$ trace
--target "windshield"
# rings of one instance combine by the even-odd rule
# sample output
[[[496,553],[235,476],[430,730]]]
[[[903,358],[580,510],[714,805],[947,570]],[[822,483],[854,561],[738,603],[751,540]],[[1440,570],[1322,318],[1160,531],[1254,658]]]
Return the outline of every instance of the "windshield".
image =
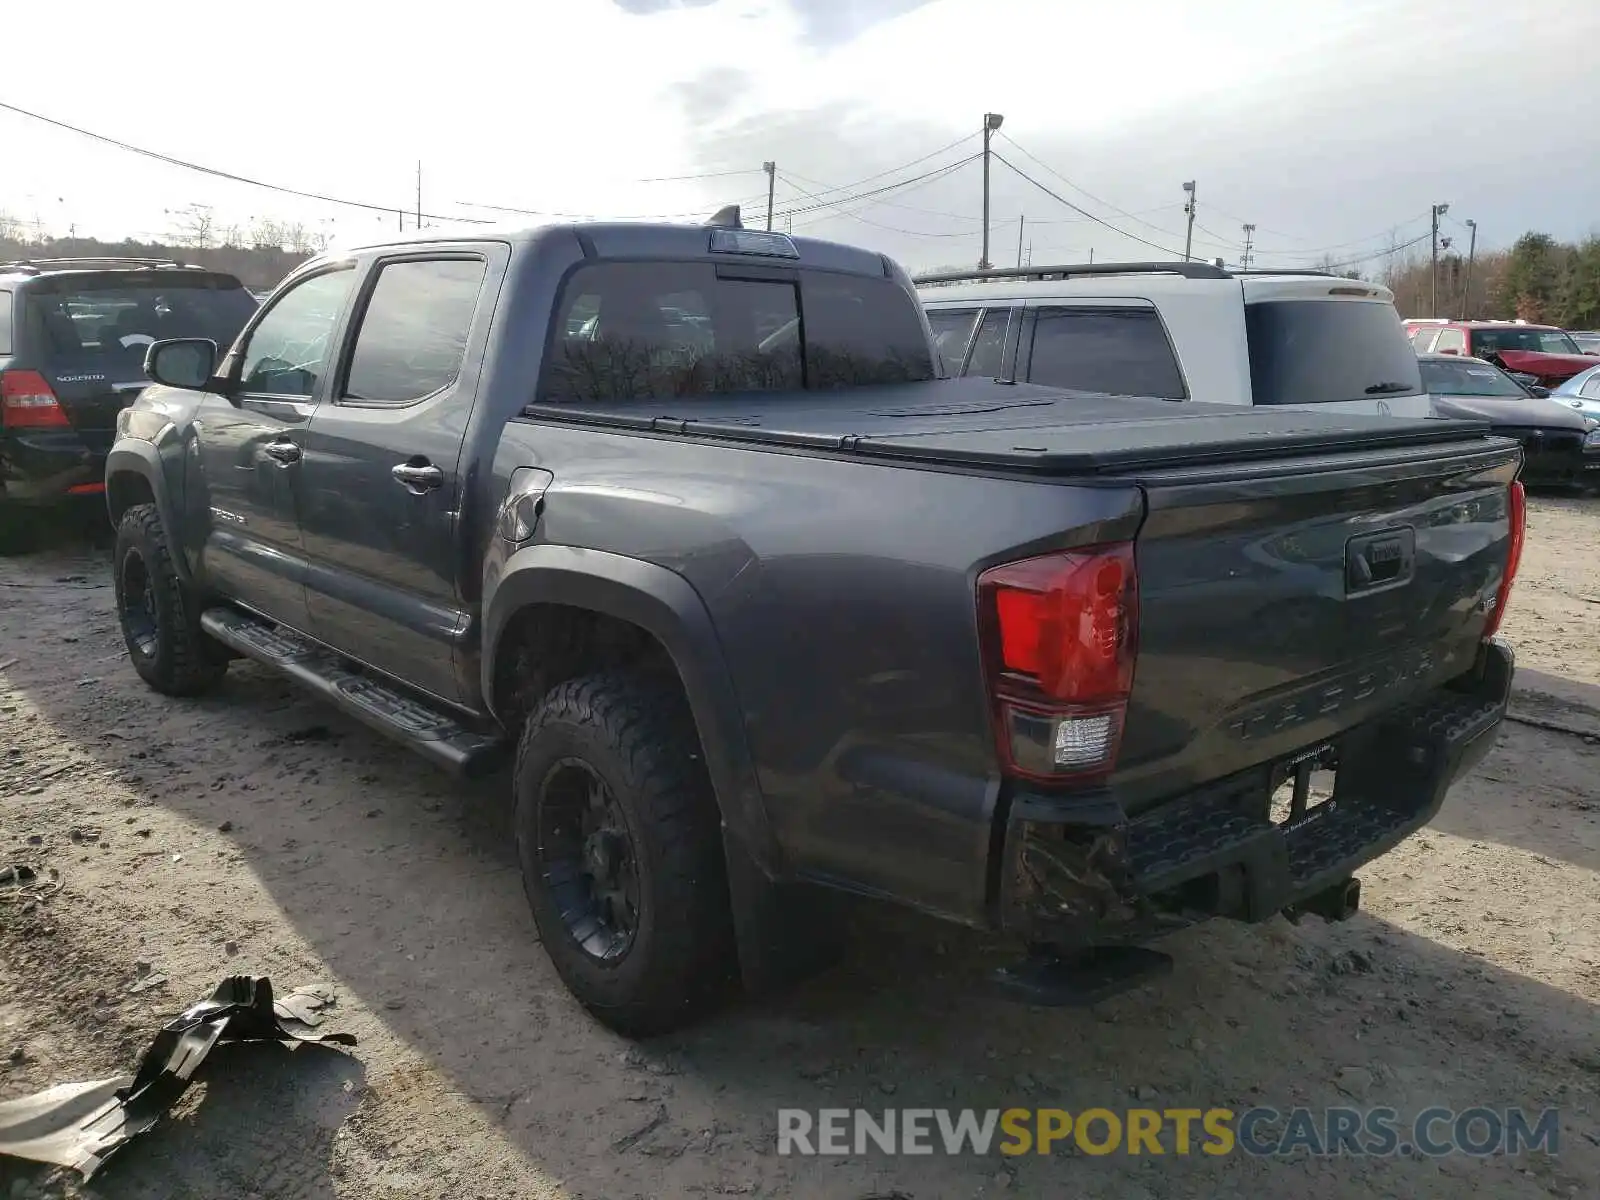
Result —
[[[37,336],[34,343],[45,346],[49,362],[91,366],[132,379],[140,374],[146,349],[153,341],[189,337],[208,338],[226,350],[258,305],[237,281],[222,275],[175,273],[131,283],[126,276],[81,279],[65,277],[28,292],[28,319]]]
[[[1427,360],[1420,363],[1423,381],[1429,393],[1437,395],[1526,398],[1528,394],[1503,372],[1494,366],[1471,361]]]
[[[798,270],[792,277],[740,278],[709,263],[607,263],[591,264],[576,271],[564,286],[538,391],[540,400],[554,402],[633,400],[756,391],[839,388],[934,379],[930,341],[917,302],[891,280]]]
[[[1301,404],[1364,401],[1423,393],[1417,356],[1392,304],[1331,299],[1258,302],[1246,305],[1246,324],[1254,404]]]
[[[1498,328],[1475,329],[1471,333],[1473,352],[1477,357],[1500,351],[1526,351],[1559,354],[1580,354],[1581,350],[1569,335],[1559,330],[1528,327],[1502,327]]]

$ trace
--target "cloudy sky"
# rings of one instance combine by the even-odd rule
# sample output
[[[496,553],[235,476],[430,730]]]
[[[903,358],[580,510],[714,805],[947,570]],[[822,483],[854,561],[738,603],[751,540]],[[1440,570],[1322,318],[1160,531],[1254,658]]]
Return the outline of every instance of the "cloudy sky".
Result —
[[[1330,0],[1314,7],[1256,0],[663,0],[467,0],[383,8],[341,0],[219,4],[212,0],[77,0],[71,5],[11,5],[0,101],[145,149],[269,183],[389,208],[415,207],[416,161],[423,160],[423,208],[432,218],[698,217],[737,199],[751,224],[765,219],[765,160],[777,163],[777,227],[881,248],[915,267],[976,264],[982,231],[979,127],[986,111],[1005,117],[992,149],[992,259],[1013,262],[1021,239],[1034,262],[1167,256],[1184,245],[1183,180],[1198,182],[1195,254],[1237,259],[1247,220],[1263,265],[1354,259],[1427,235],[1430,204],[1450,204],[1442,234],[1465,239],[1464,219],[1477,220],[1481,246],[1505,245],[1530,227],[1573,239],[1600,230],[1600,1]],[[397,227],[397,215],[307,200],[158,163],[0,108],[0,212],[58,233],[164,235],[189,204],[212,205],[219,226],[288,218],[351,241]]]

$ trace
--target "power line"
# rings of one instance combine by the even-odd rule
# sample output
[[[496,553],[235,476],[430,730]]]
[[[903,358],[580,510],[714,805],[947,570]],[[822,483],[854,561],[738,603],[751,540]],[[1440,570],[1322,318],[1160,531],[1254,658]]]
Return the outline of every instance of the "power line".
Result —
[[[753,169],[719,171],[704,173],[645,178],[635,181],[641,183],[674,182],[714,179],[760,174],[764,171]]]
[[[316,201],[388,214],[406,210],[404,205],[378,205],[270,183],[181,159],[87,130],[24,108],[0,101],[0,108],[122,150],[174,166],[195,171],[214,177]],[[425,219],[483,224],[492,222],[452,215],[422,213]]]
[[[913,160],[844,185],[825,187],[817,194],[823,196],[834,192],[849,191],[866,184],[907,169],[937,157],[981,135],[977,132],[966,134],[950,143]]]
[[[978,135],[974,133],[965,135],[955,141],[912,160],[845,185],[824,187],[815,193],[806,193],[816,202],[809,206],[774,212],[774,218],[799,215],[833,205],[847,204],[864,197],[886,193],[922,180],[931,178],[975,159],[975,155],[931,172],[856,196],[843,196],[830,201],[821,199],[830,194],[849,190],[899,172],[945,153]],[[531,209],[482,202],[457,200],[464,206],[520,215],[573,220],[594,219],[598,214]],[[612,217],[618,220],[661,220],[690,219],[705,216],[704,209],[691,212],[636,214]],[[767,194],[763,192],[730,202],[744,206],[764,202]],[[753,172],[729,172],[733,174],[765,173]]]
[[[980,158],[981,154],[975,153],[964,158],[922,174],[877,188],[832,200],[820,200],[810,205],[787,209],[777,215],[790,217],[823,209],[834,208],[909,187],[914,184],[941,178]]]
[[[933,232],[904,229],[864,217],[855,212],[840,211],[836,215],[857,221],[870,226],[909,236],[933,238],[963,238],[975,236],[977,231],[967,230],[952,232]],[[788,184],[803,195],[815,199],[814,195],[798,185],[784,173],[780,171],[779,176]],[[991,230],[997,229],[1011,222],[1007,221],[991,223]],[[875,201],[880,204],[888,202]],[[817,219],[830,219],[826,217]]]
[[[1029,151],[1003,132],[997,134],[1024,156],[1061,181],[1093,202],[1135,222],[1166,236],[1179,237],[1180,234],[1143,220],[1136,214],[1123,209],[1094,195],[1059,172]]]
[[[1170,255],[1175,259],[1183,257],[1180,252],[1153,242],[1123,229],[1089,212],[1027,174],[996,152],[992,152],[994,157],[1027,182],[1054,199],[1120,236]]]

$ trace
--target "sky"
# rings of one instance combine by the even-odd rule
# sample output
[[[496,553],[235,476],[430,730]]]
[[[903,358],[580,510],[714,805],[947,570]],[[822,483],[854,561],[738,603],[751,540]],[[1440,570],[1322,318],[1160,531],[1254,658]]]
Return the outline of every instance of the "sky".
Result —
[[[164,237],[182,228],[189,206],[210,206],[217,229],[264,220],[296,222],[349,245],[413,224],[419,160],[426,223],[472,218],[528,224],[579,216],[701,220],[726,202],[741,201],[746,225],[765,224],[767,160],[776,163],[775,228],[874,247],[916,269],[975,266],[982,251],[982,164],[984,113],[1004,117],[990,147],[991,260],[1011,263],[1020,251],[1035,263],[1173,258],[1184,251],[1184,181],[1196,182],[1194,255],[1237,261],[1250,222],[1257,265],[1383,264],[1379,252],[1404,242],[1426,254],[1430,205],[1449,204],[1439,232],[1464,250],[1471,218],[1482,249],[1504,246],[1531,228],[1569,240],[1600,232],[1600,4],[1593,0],[1326,1],[1315,7],[1254,0],[662,0],[465,0],[399,9],[335,0],[218,4],[213,0],[78,0],[70,6],[12,4],[0,101],[157,153],[283,187],[372,204],[384,212],[309,200],[161,163],[0,108],[0,213],[58,235]]]

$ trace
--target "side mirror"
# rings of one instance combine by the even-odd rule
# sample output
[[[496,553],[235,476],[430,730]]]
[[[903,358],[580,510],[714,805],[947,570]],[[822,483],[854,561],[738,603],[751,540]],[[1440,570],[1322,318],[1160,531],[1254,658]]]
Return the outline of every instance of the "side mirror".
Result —
[[[1537,398],[1549,398],[1551,394],[1550,389],[1541,385],[1533,384],[1527,387],[1528,392],[1533,396]]]
[[[165,340],[152,343],[147,351],[144,362],[144,372],[155,383],[170,387],[193,390],[204,388],[211,379],[217,361],[218,349],[216,343],[208,339],[187,338]]]

